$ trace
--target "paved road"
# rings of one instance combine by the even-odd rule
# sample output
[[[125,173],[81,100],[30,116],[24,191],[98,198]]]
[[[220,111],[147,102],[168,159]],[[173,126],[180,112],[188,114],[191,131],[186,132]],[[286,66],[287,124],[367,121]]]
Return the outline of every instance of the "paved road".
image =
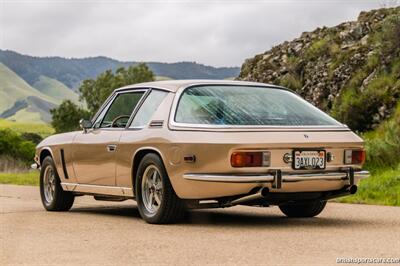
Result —
[[[37,187],[0,185],[1,223],[0,244],[1,242],[0,265],[17,264],[85,264],[108,265],[141,263],[158,264],[243,264],[313,264],[317,265],[326,264],[336,265],[336,257],[400,257],[400,208],[330,203],[325,211],[319,217],[311,219],[287,219],[275,208],[235,207],[227,209],[201,210],[190,212],[184,223],[173,225],[150,225],[143,222],[133,201],[118,203],[96,201],[89,197],[78,197],[72,211],[63,213],[45,212],[41,205]]]

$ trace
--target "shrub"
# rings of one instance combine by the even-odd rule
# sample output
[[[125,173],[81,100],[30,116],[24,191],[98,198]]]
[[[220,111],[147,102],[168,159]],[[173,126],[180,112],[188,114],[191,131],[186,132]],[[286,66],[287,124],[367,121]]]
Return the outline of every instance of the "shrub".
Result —
[[[37,145],[38,144],[43,140],[42,136],[38,135],[40,134],[29,132],[24,132],[21,134],[21,138],[23,138],[25,140],[30,141]]]
[[[301,80],[295,75],[288,73],[281,78],[279,82],[279,85],[283,86],[296,91],[300,90],[302,87],[303,86]]]
[[[330,48],[329,43],[327,39],[322,39],[314,42],[312,44],[307,50],[305,53],[305,58],[308,60],[313,60],[323,55],[324,54],[329,54],[330,50],[329,51]]]
[[[384,105],[390,110],[394,108],[400,97],[400,84],[399,80],[400,76],[400,16],[392,15],[387,18],[380,24],[380,28],[373,33],[369,39],[370,45],[376,46],[375,53],[369,56],[365,63],[352,77],[342,89],[341,94],[335,101],[333,105],[332,114],[339,120],[346,124],[354,130],[363,132],[371,129],[373,124],[380,121],[374,121],[374,117],[378,112],[380,107]],[[364,89],[363,82],[374,70],[375,76],[374,78]],[[342,60],[343,53],[330,67],[330,74],[332,74],[334,69]]]
[[[382,26],[382,30],[378,35],[378,39],[381,44],[381,51],[384,56],[396,54],[400,49],[400,16],[396,15],[395,15],[388,17],[384,22]]]
[[[32,141],[25,140],[18,134],[8,129],[0,130],[0,154],[4,156],[10,156],[16,160],[20,160],[28,164],[32,162],[35,152],[35,145]]]
[[[372,132],[365,134],[364,137],[366,141],[367,157],[366,166],[371,169],[390,167],[396,167],[400,162],[400,104],[398,104],[396,110],[391,119],[388,120],[382,123],[378,129]]]
[[[370,82],[366,88],[361,92],[357,89],[351,87],[344,89],[342,94],[339,100],[335,101],[332,114],[336,118],[346,124],[352,129],[357,131],[364,132],[371,129],[375,122],[373,118],[375,114],[377,114],[381,106],[386,105],[390,110],[394,107],[400,96],[400,87],[396,85],[397,80],[393,75],[381,74],[377,78]],[[350,84],[355,86],[355,84],[361,80],[362,72],[359,72],[360,74],[354,77]]]

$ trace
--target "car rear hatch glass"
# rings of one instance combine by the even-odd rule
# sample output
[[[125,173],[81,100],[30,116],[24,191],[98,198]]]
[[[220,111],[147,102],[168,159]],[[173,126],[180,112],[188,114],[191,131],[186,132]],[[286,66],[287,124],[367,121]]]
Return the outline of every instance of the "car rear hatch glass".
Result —
[[[202,126],[219,128],[228,127],[340,127],[344,127],[342,124],[309,103],[296,94],[290,91],[273,87],[249,86],[216,85],[190,87],[184,90],[179,99],[174,117],[174,121],[177,125],[190,126]]]

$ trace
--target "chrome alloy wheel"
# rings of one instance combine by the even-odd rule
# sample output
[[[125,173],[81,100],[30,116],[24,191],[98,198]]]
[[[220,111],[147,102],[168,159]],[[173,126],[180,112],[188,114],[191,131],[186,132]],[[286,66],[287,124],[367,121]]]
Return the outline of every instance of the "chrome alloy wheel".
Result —
[[[155,215],[162,204],[163,190],[162,178],[159,169],[154,165],[149,165],[145,170],[143,175],[141,187],[142,197],[144,207],[148,211],[150,215]]]
[[[46,202],[50,205],[53,201],[55,194],[56,184],[56,180],[54,171],[52,167],[48,166],[45,170],[43,181],[44,194]]]

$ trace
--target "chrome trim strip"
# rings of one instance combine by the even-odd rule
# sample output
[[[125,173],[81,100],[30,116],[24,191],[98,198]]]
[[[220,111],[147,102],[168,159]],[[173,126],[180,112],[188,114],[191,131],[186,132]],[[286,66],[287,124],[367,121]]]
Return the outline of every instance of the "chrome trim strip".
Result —
[[[347,174],[345,173],[337,173],[335,174],[323,175],[309,176],[293,175],[295,176],[288,175],[290,176],[283,176],[282,178],[282,182],[291,182],[310,181],[319,180],[330,181],[347,180]]]
[[[68,191],[85,193],[92,194],[106,195],[119,196],[133,197],[133,192],[132,188],[124,187],[103,186],[101,185],[91,185],[85,184],[69,183],[64,182],[60,184],[64,190]]]
[[[370,175],[369,171],[363,170],[361,171],[355,171],[354,173],[354,177],[358,179],[361,179],[368,178]]]
[[[240,183],[263,183],[265,182],[272,183],[274,179],[274,175],[270,174],[264,175],[235,175],[213,174],[184,174],[183,178],[187,180],[215,182]],[[348,178],[347,173],[343,172],[332,172],[328,173],[319,173],[297,174],[282,174],[282,183],[305,181],[313,181],[317,180],[334,181],[347,180]],[[369,171],[359,171],[354,173],[356,179],[369,177]]]
[[[188,180],[202,181],[217,182],[241,183],[245,183],[266,182],[272,182],[275,176],[271,175],[251,175],[253,176],[248,175],[244,176],[232,175],[223,175],[203,174],[184,174],[184,178]]]

